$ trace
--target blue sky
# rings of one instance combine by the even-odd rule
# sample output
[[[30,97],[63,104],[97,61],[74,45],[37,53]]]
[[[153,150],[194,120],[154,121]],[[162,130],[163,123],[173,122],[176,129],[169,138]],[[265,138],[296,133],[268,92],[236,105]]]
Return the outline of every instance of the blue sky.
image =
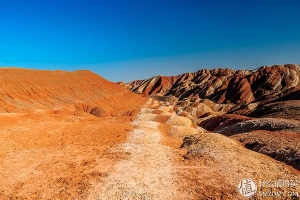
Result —
[[[11,0],[9,1],[0,1],[0,66],[12,66],[39,69],[57,69],[66,70],[89,69],[112,81],[127,81],[148,78],[155,75],[173,75],[190,71],[196,71],[203,68],[217,68],[252,69],[264,65],[292,63],[300,63],[300,1],[293,0],[287,1],[266,1],[214,0],[209,1],[195,0],[112,0],[108,1],[96,0]]]

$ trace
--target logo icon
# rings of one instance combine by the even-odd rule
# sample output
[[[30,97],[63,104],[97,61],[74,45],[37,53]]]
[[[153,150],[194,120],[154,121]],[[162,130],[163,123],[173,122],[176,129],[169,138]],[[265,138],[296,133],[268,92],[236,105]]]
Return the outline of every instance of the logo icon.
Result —
[[[244,179],[239,183],[238,188],[239,191],[241,195],[248,198],[254,196],[257,191],[257,186],[255,182],[251,179],[247,178],[248,179]]]

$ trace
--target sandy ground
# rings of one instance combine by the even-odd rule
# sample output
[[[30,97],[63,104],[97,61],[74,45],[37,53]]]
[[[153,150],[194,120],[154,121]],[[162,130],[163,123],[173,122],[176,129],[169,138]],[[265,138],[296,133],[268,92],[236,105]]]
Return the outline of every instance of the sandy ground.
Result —
[[[246,199],[238,193],[237,187],[242,178],[251,178],[258,184],[260,180],[295,179],[300,180],[300,172],[264,155],[245,149],[240,143],[220,134],[206,132],[202,129],[197,129],[187,118],[178,116],[173,111],[168,105],[162,105],[158,102],[150,99],[139,112],[137,116],[105,117],[86,116],[82,117],[63,114],[2,114],[0,118],[1,122],[0,136],[0,182],[4,183],[0,191],[0,199],[97,199],[101,200],[111,199],[115,200],[122,199],[151,200],[162,199]],[[274,199],[272,198],[262,198],[257,195],[249,199]],[[259,188],[259,192],[267,190]],[[293,191],[300,189],[296,187]]]
[[[101,184],[94,188],[99,188],[100,194],[93,195],[90,199],[115,199],[159,199],[163,197],[166,199],[175,199],[176,195],[176,186],[173,179],[172,172],[172,165],[173,153],[170,147],[160,144],[161,138],[161,133],[159,132],[157,124],[148,124],[150,127],[136,127],[129,136],[127,141],[119,147],[121,152],[122,151],[129,155],[128,160],[123,160],[115,165],[113,172],[105,181],[104,185]]]
[[[23,120],[16,120],[15,116],[1,116],[1,137],[0,142],[1,146],[0,171],[0,182],[3,183],[0,192],[0,199],[83,199],[87,198],[88,190],[92,181],[96,181],[99,177],[106,176],[117,160],[122,159],[125,155],[121,152],[117,154],[111,152],[110,147],[116,144],[121,144],[126,140],[127,136],[133,128],[130,117],[114,118],[79,117],[75,116],[55,115],[50,115],[46,116],[40,115],[26,115],[17,116]]]

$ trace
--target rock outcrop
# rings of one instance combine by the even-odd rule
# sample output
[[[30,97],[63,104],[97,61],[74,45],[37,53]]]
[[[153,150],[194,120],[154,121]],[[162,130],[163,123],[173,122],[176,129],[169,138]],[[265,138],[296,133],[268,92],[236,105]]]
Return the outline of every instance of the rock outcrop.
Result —
[[[234,135],[229,137],[236,140],[242,143],[245,147],[249,149],[269,156],[275,159],[285,163],[294,167],[295,169],[300,170],[300,145],[299,147],[300,134],[292,132],[284,132],[268,131],[261,130],[257,131],[253,131]]]
[[[286,101],[282,101],[269,103],[260,105],[247,113],[246,112],[247,116],[254,117],[269,117],[276,118],[295,119],[300,120],[300,100],[288,100]]]
[[[288,132],[300,133],[300,122],[297,120],[292,120],[273,118],[264,118],[260,119],[254,119],[241,122],[228,126],[216,131],[216,132],[221,133],[227,136],[248,132],[255,130],[279,131]]]

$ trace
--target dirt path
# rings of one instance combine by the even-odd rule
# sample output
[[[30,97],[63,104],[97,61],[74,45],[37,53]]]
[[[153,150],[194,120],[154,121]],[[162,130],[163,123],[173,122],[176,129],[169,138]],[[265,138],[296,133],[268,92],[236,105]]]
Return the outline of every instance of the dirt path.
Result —
[[[113,173],[108,176],[103,184],[99,184],[96,188],[99,189],[97,193],[89,198],[91,199],[141,199],[176,199],[176,193],[177,189],[173,179],[174,178],[172,174],[173,170],[172,167],[173,153],[171,148],[160,144],[162,134],[159,130],[157,122],[153,122],[147,121],[149,109],[143,108],[133,123],[137,127],[129,136],[127,141],[113,150],[116,151],[121,151],[126,153],[130,157],[126,160],[123,160],[115,165]],[[149,100],[144,107],[154,106],[152,100]]]

